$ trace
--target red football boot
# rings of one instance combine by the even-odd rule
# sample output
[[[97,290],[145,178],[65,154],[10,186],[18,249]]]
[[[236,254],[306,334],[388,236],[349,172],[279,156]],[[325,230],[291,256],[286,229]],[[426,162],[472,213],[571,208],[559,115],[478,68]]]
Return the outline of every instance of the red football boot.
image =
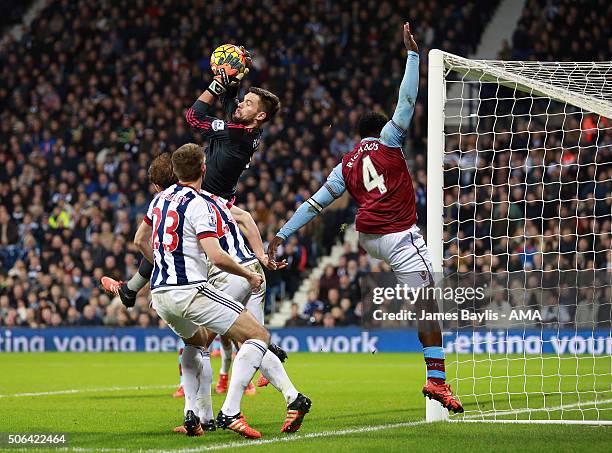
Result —
[[[221,374],[220,372],[219,376],[219,380],[215,388],[215,392],[218,394],[226,393],[228,388],[228,375],[226,374]]]
[[[181,398],[185,396],[183,387],[181,386],[171,395],[175,398]]]
[[[287,412],[285,421],[280,432],[291,433],[298,431],[306,414],[310,411],[312,404],[311,400],[300,392],[297,397],[287,408]]]
[[[229,429],[237,433],[246,438],[253,439],[257,439],[262,437],[261,433],[249,426],[245,418],[242,413],[237,414],[233,416],[227,416],[220,411],[217,417],[216,422],[217,428]]]
[[[119,296],[119,288],[126,282],[118,281],[114,279],[109,277],[103,276],[101,279],[101,284],[104,290],[108,293],[113,295],[117,297]]]
[[[256,394],[256,389],[252,382],[249,382],[249,383],[244,392],[245,395],[252,396]]]
[[[261,375],[260,376],[257,382],[257,387],[263,387],[267,386],[270,382],[265,376]]]
[[[107,293],[116,297],[120,298],[122,303],[128,308],[134,307],[136,301],[136,297],[137,293],[133,291],[128,288],[126,283],[122,281],[119,281],[109,277],[103,276],[100,281],[103,289]]]
[[[437,384],[428,378],[427,382],[422,391],[424,395],[439,402],[447,409],[456,413],[462,413],[464,410],[460,402],[453,394],[449,385],[445,383],[441,384]]]

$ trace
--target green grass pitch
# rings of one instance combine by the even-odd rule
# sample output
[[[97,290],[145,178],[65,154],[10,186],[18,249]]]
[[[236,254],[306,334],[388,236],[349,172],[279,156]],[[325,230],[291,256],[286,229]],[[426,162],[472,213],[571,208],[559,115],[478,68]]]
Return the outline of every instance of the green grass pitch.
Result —
[[[285,415],[284,399],[271,387],[259,389],[256,396],[243,398],[243,410],[251,424],[263,433],[261,441],[246,440],[229,431],[218,431],[197,439],[171,433],[171,429],[181,422],[183,401],[171,398],[171,393],[178,380],[176,354],[115,353],[70,354],[46,353],[42,354],[0,354],[0,433],[67,432],[69,443],[63,451],[131,451],[138,450],[190,452],[213,450],[228,451],[243,447],[248,451],[274,452],[297,451],[361,452],[366,451],[465,451],[470,452],[515,451],[609,451],[612,444],[612,426],[556,425],[521,425],[466,423],[423,423],[425,403],[420,391],[423,382],[424,368],[421,354],[340,355],[336,354],[290,354],[287,369],[297,387],[313,399],[313,407],[300,432],[292,435],[281,435],[279,431]],[[214,395],[215,412],[219,409],[223,397]],[[597,385],[606,384],[609,398],[610,382],[601,376]],[[600,363],[592,363],[584,369],[599,370]],[[213,370],[218,370],[219,359],[213,359]],[[551,371],[553,375],[559,368],[556,360]],[[576,364],[568,363],[568,369],[576,370]],[[473,411],[474,401],[466,402]],[[543,365],[533,362],[534,370]],[[608,358],[603,366],[610,367]]]

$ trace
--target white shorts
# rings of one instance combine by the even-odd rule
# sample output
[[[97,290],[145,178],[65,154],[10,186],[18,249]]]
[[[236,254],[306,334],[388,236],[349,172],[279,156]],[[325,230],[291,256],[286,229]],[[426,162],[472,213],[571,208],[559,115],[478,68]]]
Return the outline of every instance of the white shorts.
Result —
[[[416,225],[405,231],[386,234],[373,234],[359,233],[359,243],[372,257],[385,261],[391,267],[399,283],[414,287],[423,287],[433,283],[432,266],[427,247],[418,227]]]
[[[263,269],[260,263],[257,261],[246,266],[246,268],[253,272],[259,273],[264,279],[260,289],[257,293],[253,293],[250,285],[246,279],[237,275],[225,272],[213,266],[209,266],[208,281],[218,290],[238,301],[243,304],[246,308],[257,320],[260,324],[264,325],[264,307],[266,287],[265,276]]]
[[[197,331],[200,325],[222,335],[232,326],[244,308],[240,303],[215,288],[207,282],[195,288],[185,289],[171,289],[164,291],[160,291],[152,293],[152,305],[158,314],[176,334],[185,339],[191,338]]]

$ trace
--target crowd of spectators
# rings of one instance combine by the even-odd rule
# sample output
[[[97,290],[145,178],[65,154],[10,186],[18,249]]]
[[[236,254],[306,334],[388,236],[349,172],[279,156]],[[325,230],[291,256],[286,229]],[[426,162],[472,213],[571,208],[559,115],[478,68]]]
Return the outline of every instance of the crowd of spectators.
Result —
[[[51,0],[19,42],[7,40],[0,52],[0,323],[7,326],[104,325],[156,325],[156,316],[148,309],[146,292],[129,313],[99,290],[97,281],[104,274],[123,280],[134,272],[140,258],[130,241],[152,193],[147,180],[147,168],[153,156],[189,141],[202,141],[185,125],[184,112],[211,80],[208,57],[214,47],[228,41],[246,45],[255,55],[255,65],[243,89],[254,83],[279,94],[284,108],[266,130],[260,148],[238,186],[237,203],[252,212],[267,242],[297,206],[319,187],[338,160],[357,143],[356,123],[361,113],[371,108],[391,112],[405,63],[400,24],[411,20],[424,56],[433,44],[463,54],[475,49],[481,29],[497,3],[483,0],[462,1],[449,5],[441,1],[310,1],[258,2],[251,1],[83,1]],[[304,271],[342,235],[342,225],[353,220],[354,208],[345,197],[285,245],[284,254],[290,263],[287,271],[268,275],[269,310],[278,296],[292,297]],[[425,151],[425,92],[417,104],[409,144],[417,155]]]
[[[21,23],[24,15],[32,3],[32,0],[2,0],[0,4],[2,7],[2,15],[0,15],[0,33],[4,33],[10,29],[10,27],[17,25]],[[3,39],[0,35],[0,41]]]
[[[238,186],[237,203],[253,214],[266,243],[300,204],[319,188],[335,164],[358,140],[356,125],[360,114],[371,108],[391,113],[405,64],[400,24],[410,20],[422,53],[420,91],[406,145],[410,150],[420,226],[425,226],[426,160],[426,55],[433,46],[466,56],[475,50],[482,31],[498,2],[485,0],[441,1],[265,1],[263,6],[254,1],[85,1],[51,0],[19,42],[7,39],[0,50],[0,325],[36,327],[66,325],[154,326],[159,323],[144,291],[129,312],[98,289],[99,278],[105,274],[122,280],[135,273],[140,257],[130,241],[153,193],[147,179],[147,169],[152,157],[190,141],[203,142],[185,124],[184,113],[210,81],[209,55],[215,46],[233,41],[253,50],[255,66],[242,88],[258,84],[280,95],[282,110],[264,132],[260,147]],[[274,311],[277,298],[293,296],[305,273],[343,234],[342,225],[353,220],[355,208],[346,195],[325,211],[324,215],[289,240],[282,251],[290,264],[285,271],[268,274],[268,311]],[[358,277],[378,265],[348,249],[344,259],[314,283],[306,313],[297,308],[293,322],[329,326],[355,324],[361,315]],[[603,22],[589,15],[604,37],[610,36]],[[610,160],[596,165],[598,179]],[[534,31],[525,18],[521,30]],[[549,11],[561,17],[562,5]],[[475,234],[461,228],[454,235]],[[461,244],[450,255],[460,255]]]
[[[361,322],[364,311],[364,307],[362,302],[364,289],[362,287],[363,277],[375,272],[387,271],[391,270],[382,262],[371,258],[365,254],[353,249],[350,243],[345,243],[343,253],[335,266],[329,265],[325,266],[322,277],[312,279],[307,302],[301,310],[297,304],[293,303],[290,317],[286,322],[285,327],[307,326],[338,327],[355,325]]]
[[[502,59],[511,60],[560,61],[609,61],[612,44],[612,36],[610,32],[610,16],[612,12],[612,5],[606,0],[575,1],[569,0],[528,0],[512,37],[512,46],[506,45],[501,53]]]

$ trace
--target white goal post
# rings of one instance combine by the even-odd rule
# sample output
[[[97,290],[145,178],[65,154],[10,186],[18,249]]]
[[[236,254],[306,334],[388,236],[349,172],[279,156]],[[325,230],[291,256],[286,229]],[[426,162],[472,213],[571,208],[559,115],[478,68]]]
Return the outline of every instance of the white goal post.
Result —
[[[450,421],[525,423],[612,424],[612,62],[554,62],[471,60],[435,49],[428,53],[427,243],[438,285],[480,288],[482,294],[463,304],[443,302],[442,311],[457,314],[443,324],[448,380],[464,406],[466,413],[450,417]],[[437,403],[428,401],[425,415],[428,421],[449,420],[449,413]]]

